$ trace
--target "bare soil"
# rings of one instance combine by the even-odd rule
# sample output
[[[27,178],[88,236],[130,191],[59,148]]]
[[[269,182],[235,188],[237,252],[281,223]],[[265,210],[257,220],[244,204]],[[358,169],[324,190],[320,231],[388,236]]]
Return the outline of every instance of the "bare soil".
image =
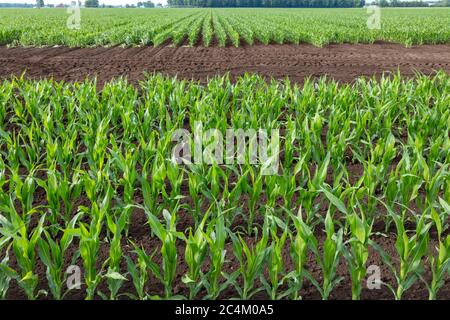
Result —
[[[414,76],[416,72],[432,74],[437,70],[450,71],[450,45],[426,45],[407,48],[399,44],[383,43],[370,44],[350,44],[330,45],[324,48],[320,48],[310,45],[259,45],[236,47],[176,47],[170,46],[126,48],[117,47],[103,48],[72,48],[62,47],[40,48],[14,48],[0,47],[0,78],[8,78],[12,75],[19,76],[25,72],[27,77],[34,79],[52,77],[57,80],[74,81],[85,80],[86,77],[97,77],[99,85],[115,77],[126,76],[132,83],[144,78],[144,72],[150,73],[157,72],[172,76],[176,75],[180,78],[204,81],[213,76],[229,72],[232,78],[245,73],[257,73],[267,78],[282,79],[288,77],[294,82],[302,83],[306,77],[316,78],[324,75],[342,82],[351,82],[359,76],[379,76],[386,72],[400,72],[406,77]]]

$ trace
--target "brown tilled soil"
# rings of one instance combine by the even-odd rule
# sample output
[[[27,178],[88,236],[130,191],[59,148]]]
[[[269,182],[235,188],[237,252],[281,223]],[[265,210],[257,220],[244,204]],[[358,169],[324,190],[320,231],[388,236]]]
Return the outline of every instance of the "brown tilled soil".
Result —
[[[400,72],[405,76],[413,76],[417,70],[429,75],[440,69],[450,73],[450,45],[427,45],[408,48],[398,44],[377,43],[372,45],[363,44],[353,45],[348,44],[330,45],[324,48],[320,48],[309,45],[259,45],[236,47],[174,47],[170,46],[127,48],[114,47],[110,48],[69,48],[65,47],[47,48],[12,48],[0,47],[0,78],[7,78],[13,75],[20,76],[25,70],[28,77],[33,79],[48,77],[69,81],[83,80],[87,77],[97,76],[100,85],[104,82],[118,76],[126,76],[132,83],[144,78],[144,73],[160,72],[167,75],[177,75],[181,78],[205,81],[209,77],[229,72],[232,77],[248,72],[255,72],[268,78],[272,77],[278,79],[288,77],[293,81],[300,83],[308,76],[317,77],[324,75],[343,82],[350,82],[359,76],[379,76],[384,72]]]

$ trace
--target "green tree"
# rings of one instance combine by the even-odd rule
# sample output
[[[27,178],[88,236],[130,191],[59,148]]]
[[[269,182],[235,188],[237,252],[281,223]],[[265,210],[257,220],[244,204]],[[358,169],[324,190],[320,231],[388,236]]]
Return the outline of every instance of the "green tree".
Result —
[[[37,0],[36,2],[37,8],[40,8],[45,6],[44,1],[45,0]]]

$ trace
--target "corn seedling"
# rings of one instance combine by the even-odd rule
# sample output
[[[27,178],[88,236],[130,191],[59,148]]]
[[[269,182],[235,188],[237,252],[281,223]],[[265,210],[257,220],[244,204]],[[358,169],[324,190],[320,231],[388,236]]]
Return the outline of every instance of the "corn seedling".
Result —
[[[106,214],[107,225],[109,230],[113,236],[109,244],[109,258],[107,261],[108,269],[106,275],[108,285],[110,293],[109,300],[116,300],[118,292],[121,287],[123,282],[127,280],[120,272],[120,265],[122,258],[122,249],[121,245],[122,233],[126,226],[128,219],[128,212],[123,212],[118,218],[114,219],[110,214]]]
[[[233,251],[234,255],[239,262],[239,268],[235,272],[228,276],[227,279],[235,288],[241,299],[248,299],[258,292],[263,288],[255,288],[255,282],[261,274],[267,262],[267,257],[269,249],[268,244],[268,235],[269,231],[268,220],[266,216],[261,238],[254,246],[248,245],[246,239],[244,239],[239,235],[237,236],[229,230],[228,233],[233,243]],[[241,275],[243,282],[243,287],[241,288],[238,284],[236,279]]]
[[[405,228],[403,218],[389,209],[391,215],[395,223],[397,233],[396,236],[397,237],[395,246],[399,261],[399,269],[394,266],[392,259],[381,247],[371,240],[371,244],[380,254],[384,262],[390,269],[395,276],[397,287],[395,288],[388,284],[385,285],[393,292],[396,300],[400,300],[404,292],[410,288],[420,277],[424,269],[423,259],[427,252],[429,243],[429,230],[432,223],[426,223],[426,219],[425,215],[420,215],[416,222],[416,229],[412,236],[408,236],[408,232]]]
[[[206,237],[209,247],[209,255],[211,263],[210,269],[203,277],[202,281],[207,291],[207,299],[216,299],[227,284],[225,282],[225,286],[220,284],[220,280],[222,276],[222,269],[225,262],[225,256],[226,252],[225,247],[225,243],[227,239],[227,232],[225,226],[225,222],[224,213],[221,209],[220,203],[216,205],[218,211],[216,214],[214,219],[209,224],[206,231]]]
[[[344,246],[344,253],[348,266],[352,283],[352,300],[359,300],[361,295],[362,283],[366,275],[367,271],[366,263],[369,256],[369,241],[371,233],[372,223],[367,222],[364,217],[360,217],[354,212],[346,216],[347,223],[350,230],[350,239],[346,243],[349,247],[348,249]]]
[[[0,232],[3,236],[8,237],[12,239],[12,248],[21,272],[18,272],[5,264],[0,264],[1,271],[9,278],[15,280],[24,291],[26,294],[28,299],[35,300],[41,292],[35,292],[38,284],[38,276],[35,272],[36,256],[36,251],[40,237],[43,231],[43,227],[46,215],[42,215],[36,227],[33,231],[27,230],[27,227],[24,221],[13,208],[10,212],[10,221],[0,215],[0,221],[1,225]]]
[[[96,291],[96,289],[102,278],[101,271],[99,272],[97,269],[96,263],[100,246],[100,235],[102,231],[105,217],[109,210],[112,193],[112,188],[109,186],[103,199],[99,205],[93,200],[91,209],[84,207],[80,207],[81,211],[91,216],[91,221],[89,225],[80,222],[77,232],[80,239],[79,249],[81,258],[82,258],[85,272],[85,281],[87,294],[86,299],[89,300],[93,299]]]
[[[432,207],[430,208],[431,212],[430,214],[438,235],[438,245],[430,250],[428,254],[432,275],[431,283],[429,285],[425,280],[424,282],[428,288],[430,300],[435,300],[439,291],[445,283],[445,276],[449,269],[450,265],[450,234],[444,237],[443,234],[445,219],[450,213],[450,205],[442,199],[439,199],[444,210],[442,214],[440,214]]]
[[[157,264],[152,261],[154,255],[156,254],[157,250],[150,256],[146,254],[143,248],[140,248],[133,243],[134,248],[134,252],[137,256],[137,263],[135,264],[130,257],[126,257],[127,265],[127,269],[132,279],[135,288],[137,293],[137,297],[130,294],[126,294],[134,299],[139,298],[137,299],[144,300],[150,298],[150,299],[159,297],[149,297],[146,291],[145,286],[149,279],[149,273],[150,271],[160,279],[159,268]]]
[[[7,295],[8,290],[10,285],[10,282],[12,279],[8,274],[7,272],[1,272],[0,277],[0,300],[5,300]],[[9,258],[9,254],[8,252],[9,248],[5,248],[6,252],[1,262],[0,263],[0,269],[7,268],[8,268]]]
[[[273,216],[269,216],[269,219],[272,220],[270,225],[271,243],[270,247],[268,249],[268,256],[267,261],[269,278],[268,276],[269,283],[264,277],[265,276],[261,276],[261,280],[268,294],[272,300],[276,300],[279,296],[279,289],[280,285],[282,285],[284,277],[284,271],[285,267],[283,259],[283,250],[288,234],[287,225],[281,222],[280,220],[276,222],[277,218]],[[280,238],[277,234],[278,230],[277,224],[284,226],[284,231]]]
[[[177,247],[176,246],[177,239],[184,240],[184,235],[176,230],[176,210],[171,213],[164,209],[163,211],[163,215],[165,222],[165,227],[155,215],[147,210],[146,211],[148,222],[152,231],[161,242],[161,247],[160,252],[163,258],[162,270],[154,275],[161,279],[164,285],[165,298],[172,298],[172,287],[176,274],[178,259]]]
[[[323,246],[323,255],[321,255],[318,249],[318,242],[316,238],[312,238],[310,247],[315,257],[318,264],[321,268],[323,276],[323,281],[320,285],[312,276],[307,273],[305,275],[317,289],[321,295],[323,300],[327,300],[333,289],[341,282],[343,278],[337,275],[337,267],[344,250],[343,235],[343,230],[341,229],[337,232],[335,232],[335,226],[329,210],[328,211],[324,222],[326,237]]]
[[[62,236],[59,241],[54,239],[48,231],[44,230],[45,238],[38,239],[39,257],[46,267],[46,275],[51,293],[56,300],[60,300],[64,297],[63,286],[65,278],[65,273],[63,269],[64,263],[64,257],[67,250],[71,244],[74,237],[74,232],[75,226],[78,221],[80,215],[78,214],[67,225],[65,230],[62,230]]]
[[[294,266],[294,270],[287,275],[289,288],[288,293],[292,299],[297,300],[301,298],[300,291],[302,289],[306,271],[305,268],[307,260],[307,253],[311,245],[314,245],[314,236],[313,231],[304,221],[302,215],[302,208],[300,207],[297,215],[295,215],[289,211],[289,215],[294,225],[295,231],[289,234],[291,243],[290,248],[290,256]]]
[[[192,230],[193,229],[189,230],[189,234],[186,239],[185,258],[186,264],[188,265],[189,271],[183,278],[183,282],[189,287],[189,299],[191,300],[195,298],[199,291],[202,287],[202,283],[199,279],[203,278],[201,268],[205,260],[207,253],[208,246],[207,236],[204,231],[205,222],[208,217],[208,212],[203,218],[202,222],[201,222],[193,235]]]

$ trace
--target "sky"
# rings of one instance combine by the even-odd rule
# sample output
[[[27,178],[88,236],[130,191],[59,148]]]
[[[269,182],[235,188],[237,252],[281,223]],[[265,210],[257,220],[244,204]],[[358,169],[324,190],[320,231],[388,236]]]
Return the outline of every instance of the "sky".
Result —
[[[104,3],[108,5],[118,5],[131,4],[135,4],[140,1],[144,1],[142,0],[99,0],[100,4]],[[0,0],[0,3],[35,3],[35,0]],[[44,0],[44,3],[53,4],[61,4],[59,3],[70,4],[72,0]],[[162,3],[163,5],[167,4],[167,0],[152,0],[152,2],[157,3]],[[81,1],[84,2],[84,0]]]

